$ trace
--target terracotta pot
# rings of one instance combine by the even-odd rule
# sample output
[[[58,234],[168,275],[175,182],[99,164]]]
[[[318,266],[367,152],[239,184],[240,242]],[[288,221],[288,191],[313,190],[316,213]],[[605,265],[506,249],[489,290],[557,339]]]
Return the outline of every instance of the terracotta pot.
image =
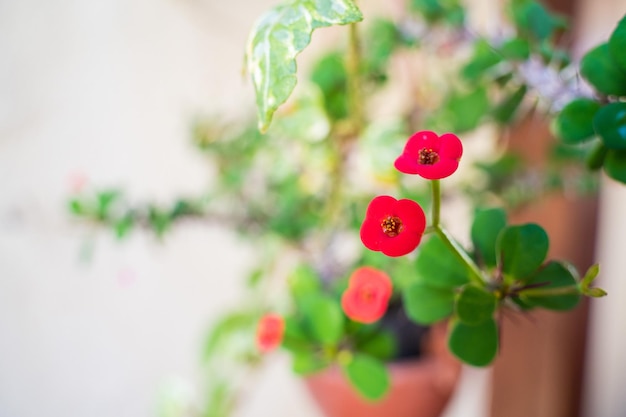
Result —
[[[308,377],[305,382],[312,396],[326,416],[331,417],[436,417],[441,415],[453,392],[460,374],[461,365],[447,350],[445,344],[445,326],[437,326],[432,329],[428,351],[420,359],[389,363],[391,381],[390,390],[382,400],[375,402],[364,399],[351,386],[338,367],[334,367]]]

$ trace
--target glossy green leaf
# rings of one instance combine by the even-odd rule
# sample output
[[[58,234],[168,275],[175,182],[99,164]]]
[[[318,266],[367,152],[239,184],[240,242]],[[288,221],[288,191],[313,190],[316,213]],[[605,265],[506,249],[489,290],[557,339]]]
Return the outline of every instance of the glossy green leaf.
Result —
[[[530,306],[536,307],[540,307],[553,310],[569,310],[575,307],[578,303],[580,299],[580,294],[576,287],[577,283],[575,277],[567,266],[559,262],[551,261],[541,268],[531,279],[527,281],[527,285],[534,285],[547,284],[534,288],[520,292],[520,299]],[[562,288],[565,287],[574,287],[575,293],[561,294],[549,293],[549,289]]]
[[[623,52],[626,51],[626,16],[620,20],[617,26],[614,30],[610,37],[609,42],[609,50],[613,59],[619,66],[622,70],[626,71],[626,54]]]
[[[454,309],[455,293],[453,288],[432,287],[425,283],[417,283],[408,287],[403,294],[403,301],[407,315],[412,320],[421,324],[431,324],[441,320],[451,315]]]
[[[580,63],[580,71],[582,75],[597,91],[606,95],[615,95],[619,96],[626,95],[626,74],[615,62],[609,51],[608,43],[603,43],[585,54]]]
[[[613,179],[622,183],[626,184],[626,151],[609,150],[606,155],[604,163],[604,169],[607,175]]]
[[[471,229],[471,237],[474,247],[476,258],[487,266],[492,267],[496,266],[496,245],[498,236],[502,229],[506,228],[507,219],[505,210],[501,208],[480,209],[476,212]]]
[[[617,102],[606,105],[599,109],[593,118],[593,126],[596,132],[601,138],[605,146],[609,149],[623,150],[626,149],[626,103]]]
[[[601,140],[597,140],[597,141],[589,151],[585,159],[585,164],[591,171],[601,169],[604,164],[605,159],[608,152],[608,149],[604,145]]]
[[[489,319],[476,326],[466,324],[459,320],[452,321],[449,333],[448,345],[451,352],[461,360],[467,364],[480,367],[489,365],[495,357],[498,351],[499,342],[497,325],[494,319]]]
[[[554,120],[551,127],[554,134],[560,138],[565,144],[578,144],[595,135],[593,124],[593,120],[596,113],[601,106],[598,102],[590,99],[580,98],[572,101],[565,106]]]
[[[329,297],[315,294],[303,299],[301,304],[304,317],[309,326],[309,329],[313,338],[321,343],[330,345],[338,343],[343,334],[344,317],[338,302]]]
[[[297,82],[296,71],[296,56],[310,43],[312,32],[318,28],[357,22],[363,19],[361,12],[352,0],[295,0],[286,4],[275,7],[262,16],[255,25],[250,35],[247,46],[246,63],[247,70],[251,77],[255,89],[259,128],[262,132],[266,131],[277,108],[288,99]]]
[[[436,235],[432,235],[429,239],[421,243],[419,249],[415,264],[416,268],[416,278],[417,282],[425,283],[432,287],[451,288],[461,286],[469,281],[469,273],[466,267],[456,256],[446,244]]]
[[[355,354],[349,362],[341,367],[350,382],[364,398],[371,400],[376,400],[380,399],[387,393],[390,383],[389,375],[384,363],[367,355],[359,354]]]
[[[510,226],[502,230],[497,241],[497,262],[503,273],[517,280],[523,280],[527,278],[541,266],[546,257],[549,246],[549,239],[544,229],[538,225],[530,223],[522,225]]]
[[[497,304],[497,300],[494,294],[483,288],[471,285],[467,285],[462,290],[458,296],[455,306],[456,316],[464,323],[470,325],[477,325],[492,318]]]

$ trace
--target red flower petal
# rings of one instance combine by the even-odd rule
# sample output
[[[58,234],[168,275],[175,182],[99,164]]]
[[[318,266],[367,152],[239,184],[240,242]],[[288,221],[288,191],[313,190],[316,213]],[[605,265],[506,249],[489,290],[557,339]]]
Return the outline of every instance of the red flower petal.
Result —
[[[416,233],[414,232],[406,231],[393,238],[388,238],[380,243],[380,251],[387,256],[392,257],[397,257],[406,255],[414,250],[419,244],[421,240],[421,234]]]
[[[382,251],[385,255],[394,257],[406,255],[415,249],[420,241],[426,225],[425,215],[421,207],[414,201],[405,199],[399,200],[389,196],[379,196],[372,200],[368,208],[360,230],[360,236],[363,243],[368,249],[375,251]],[[387,222],[386,226],[382,225]]]
[[[429,131],[422,131],[416,133],[409,138],[402,153],[395,161],[394,166],[401,172],[408,174],[416,174],[428,179],[439,179],[447,177],[456,171],[458,164],[463,152],[462,144],[458,137],[451,133],[447,133],[439,137],[433,132]],[[431,161],[430,154],[435,152],[433,162],[421,162],[426,158]],[[425,152],[425,155],[420,153]]]
[[[256,341],[258,349],[262,352],[268,352],[280,346],[283,338],[285,327],[284,319],[280,316],[275,314],[267,314],[261,318],[257,326]]]
[[[419,151],[424,148],[431,149],[437,152],[439,151],[440,139],[436,133],[431,131],[420,131],[413,134],[408,140],[405,146],[403,153],[416,156],[419,155]]]
[[[451,133],[446,133],[440,137],[440,146],[439,151],[440,155],[445,157],[445,159],[455,159],[458,161],[461,157],[463,153],[463,149],[462,144],[459,138],[455,135]]]
[[[353,320],[364,323],[371,323],[376,321],[382,317],[387,309],[389,299],[392,293],[392,286],[390,278],[382,271],[369,267],[363,267],[356,270],[352,275],[349,282],[349,286],[342,296],[342,307],[347,316]]]

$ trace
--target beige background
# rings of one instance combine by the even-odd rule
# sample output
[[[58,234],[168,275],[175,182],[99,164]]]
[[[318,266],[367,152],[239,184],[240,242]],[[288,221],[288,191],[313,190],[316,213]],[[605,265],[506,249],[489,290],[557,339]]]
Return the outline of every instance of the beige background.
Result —
[[[122,185],[132,198],[166,200],[173,195],[203,190],[211,170],[189,143],[189,122],[196,114],[216,111],[234,113],[251,111],[253,104],[251,87],[240,75],[245,38],[254,19],[275,2],[242,0],[218,2],[212,0],[0,1],[0,301],[0,417],[153,417],[163,392],[193,399],[198,373],[200,344],[207,326],[220,311],[237,301],[240,276],[251,253],[244,243],[219,228],[189,225],[177,229],[163,244],[138,233],[121,245],[108,235],[71,224],[64,205],[76,173],[87,173],[90,183]],[[604,190],[600,259],[603,263],[603,283],[612,296],[593,305],[594,334],[592,380],[588,417],[614,417],[626,414],[621,387],[626,386],[626,311],[617,294],[625,295],[624,221],[625,189],[608,181]],[[285,356],[277,355],[270,363],[238,415],[248,417],[316,417],[320,416],[288,369]],[[487,372],[467,368],[460,390],[446,417],[485,417]],[[622,5],[594,2],[583,15],[590,21],[579,28],[594,42],[609,35],[613,25],[603,23],[626,10]],[[80,255],[89,241],[95,244],[91,263],[82,262]]]

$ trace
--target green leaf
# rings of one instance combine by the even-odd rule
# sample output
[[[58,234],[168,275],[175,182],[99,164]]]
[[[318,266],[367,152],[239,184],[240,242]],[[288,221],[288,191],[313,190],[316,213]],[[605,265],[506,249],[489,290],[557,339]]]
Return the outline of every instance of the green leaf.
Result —
[[[127,236],[132,229],[134,225],[134,218],[129,214],[124,216],[120,219],[115,222],[114,227],[116,236],[118,239],[122,239]]]
[[[369,356],[361,354],[355,354],[347,364],[343,364],[342,368],[349,381],[364,398],[371,400],[377,400],[382,398],[387,392],[390,384],[389,375],[384,363]]]
[[[438,235],[433,235],[426,241],[421,243],[415,264],[416,270],[416,278],[417,282],[424,283],[432,287],[447,288],[452,288],[461,286],[469,281],[469,272],[467,268],[441,239]]]
[[[556,29],[564,27],[565,23],[564,19],[553,15],[542,5],[535,1],[530,1],[526,0],[513,2],[513,17],[516,24],[521,31],[539,41],[547,39],[553,34]]]
[[[607,295],[607,292],[600,288],[595,287],[597,288],[590,288],[586,290],[585,295],[591,297],[595,298],[599,298],[603,297]]]
[[[297,82],[296,72],[297,70],[296,57],[310,42],[312,33],[315,29],[335,25],[342,25],[360,21],[363,17],[359,9],[352,0],[295,0],[286,4],[277,6],[266,13],[258,20],[251,33],[247,45],[246,66],[255,88],[259,130],[266,131],[277,108],[288,99]]]
[[[501,55],[505,58],[511,60],[526,60],[530,55],[530,46],[529,42],[525,39],[519,38],[514,38],[508,40],[501,45],[498,49]]]
[[[407,315],[412,320],[421,324],[431,324],[441,320],[451,315],[454,309],[455,292],[453,288],[449,288],[433,287],[425,283],[417,283],[408,287],[403,294],[403,301]]]
[[[501,55],[484,39],[480,39],[475,42],[474,47],[473,55],[469,62],[462,68],[461,74],[467,81],[475,81],[482,77],[486,72],[489,69],[502,61]]]
[[[604,164],[605,159],[608,152],[608,150],[600,140],[597,141],[589,151],[586,157],[585,162],[586,166],[592,171],[600,169]]]
[[[456,301],[455,310],[457,317],[464,323],[470,325],[477,325],[487,320],[492,319],[497,303],[497,299],[493,293],[481,288],[472,285],[468,285],[463,288]]]
[[[614,95],[619,96],[626,95],[626,73],[618,67],[609,51],[608,43],[603,43],[585,54],[580,63],[580,71],[582,75],[597,91],[606,95]]]
[[[623,150],[626,149],[626,103],[617,102],[606,105],[599,109],[593,118],[593,126],[596,132],[602,139],[605,146],[609,149]]]
[[[292,362],[292,369],[296,374],[301,375],[306,375],[314,373],[320,371],[330,365],[330,363],[322,358],[314,351],[298,351],[293,353]]]
[[[466,94],[454,94],[445,104],[447,112],[451,115],[452,129],[455,133],[460,133],[474,129],[478,124],[489,109],[489,102],[486,89],[481,87]]]
[[[606,155],[604,162],[604,169],[607,175],[613,179],[622,183],[626,184],[626,151],[609,150]]]
[[[530,223],[522,225],[510,226],[502,230],[497,241],[497,262],[504,274],[519,280],[527,278],[541,266],[547,254],[549,246],[549,239],[544,229],[538,225]]]
[[[356,348],[357,351],[382,360],[388,360],[392,358],[396,351],[396,341],[393,335],[388,332],[379,332],[381,331],[375,333],[370,337],[363,341],[357,341]]]
[[[498,331],[494,318],[482,322],[480,325],[473,326],[466,324],[459,320],[452,322],[449,334],[448,345],[451,352],[461,360],[467,364],[480,367],[489,365],[493,360],[497,354],[499,342],[498,337]]]
[[[380,18],[376,18],[368,27],[365,35],[363,52],[365,62],[370,72],[383,72],[391,56],[395,49],[400,43],[400,34],[395,24],[391,20]]]
[[[321,288],[321,281],[314,269],[310,266],[305,264],[300,264],[295,269],[288,277],[288,284],[292,295],[297,299],[311,294],[320,292]]]
[[[482,261],[486,266],[493,267],[496,265],[496,245],[498,236],[501,230],[506,226],[507,221],[505,209],[500,208],[491,208],[489,209],[483,209],[476,212],[471,229],[471,237],[478,260]]]
[[[203,358],[208,359],[215,355],[222,350],[230,346],[229,342],[241,333],[252,333],[256,325],[258,317],[257,313],[242,311],[235,311],[227,314],[220,318],[213,326],[205,342],[203,352]]]
[[[68,204],[70,212],[74,215],[79,216],[83,215],[86,211],[84,205],[80,200],[76,198],[72,198],[69,202]]]
[[[542,291],[556,288],[567,287],[572,287],[576,288],[577,282],[569,267],[557,261],[551,261],[539,270],[527,283],[528,285],[547,284],[527,291],[520,291],[519,295],[521,300],[530,306],[562,311],[574,308],[578,303],[580,299],[579,292],[564,294],[551,294],[548,292],[542,295]]]
[[[302,312],[311,332],[312,337],[316,340],[324,344],[330,345],[337,344],[343,335],[344,316],[338,303],[334,299],[322,295],[314,294],[307,297],[302,300]]]
[[[581,288],[585,289],[590,287],[593,282],[596,278],[600,271],[600,267],[599,264],[594,264],[588,269],[584,276],[581,280]]]
[[[513,118],[516,112],[523,100],[527,92],[527,85],[522,85],[511,94],[507,97],[493,109],[492,114],[495,120],[500,123],[503,124],[509,123]]]
[[[342,54],[334,52],[324,56],[320,60],[315,63],[310,76],[311,81],[320,87],[324,97],[324,106],[329,117],[335,120],[347,117],[348,113],[347,84],[347,77],[345,65],[345,60]]]
[[[614,30],[610,37],[609,42],[609,50],[613,59],[619,66],[622,70],[626,71],[626,55],[623,53],[626,49],[626,16],[620,20],[617,26]]]
[[[582,142],[591,137],[595,134],[593,123],[594,116],[601,106],[597,101],[583,98],[579,98],[572,101],[565,106],[554,120],[551,127],[554,134],[560,138],[564,144],[577,144]]]

